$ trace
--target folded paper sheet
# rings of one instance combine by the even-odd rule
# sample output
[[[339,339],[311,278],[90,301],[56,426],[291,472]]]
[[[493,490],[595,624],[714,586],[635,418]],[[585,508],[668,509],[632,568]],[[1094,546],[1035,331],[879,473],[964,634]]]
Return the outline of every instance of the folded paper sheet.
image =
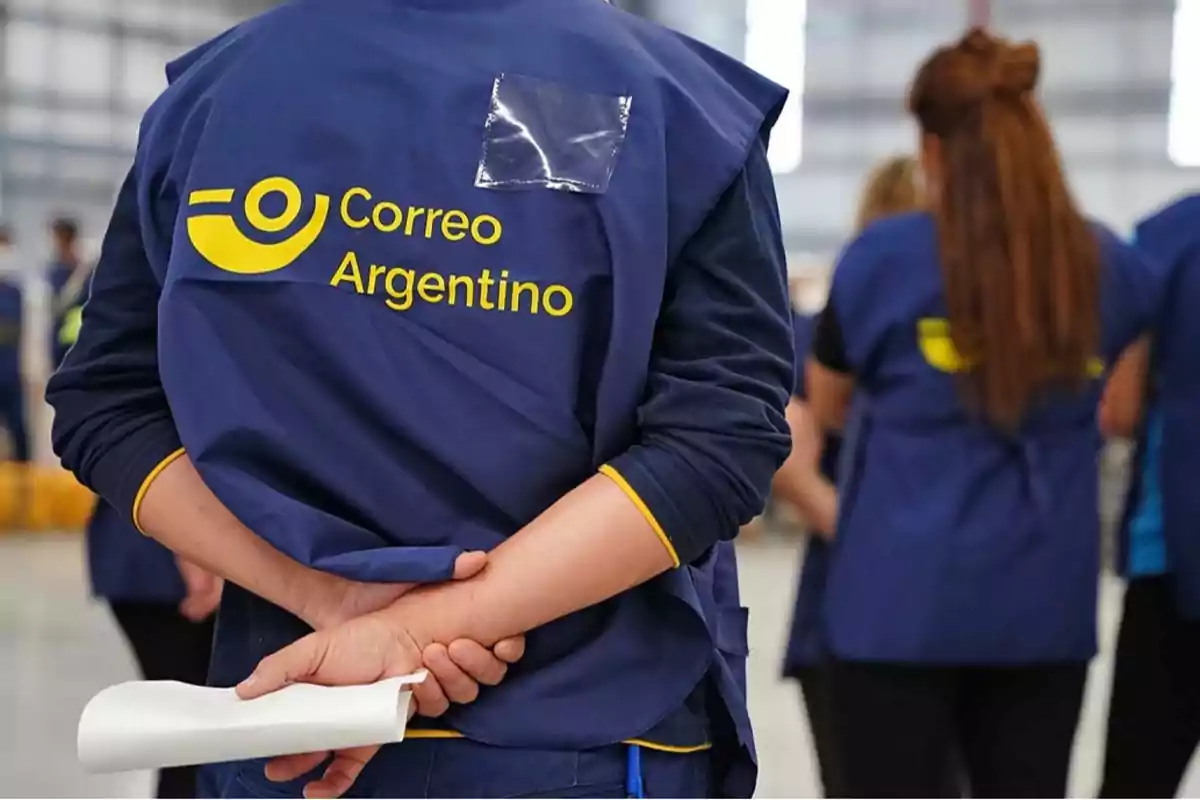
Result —
[[[211,763],[397,742],[403,739],[408,716],[410,686],[425,679],[424,672],[363,686],[332,687],[298,684],[250,701],[239,700],[232,689],[209,688],[168,681],[135,681],[107,688],[92,699],[83,711],[78,728],[78,756],[88,772],[105,773]]]

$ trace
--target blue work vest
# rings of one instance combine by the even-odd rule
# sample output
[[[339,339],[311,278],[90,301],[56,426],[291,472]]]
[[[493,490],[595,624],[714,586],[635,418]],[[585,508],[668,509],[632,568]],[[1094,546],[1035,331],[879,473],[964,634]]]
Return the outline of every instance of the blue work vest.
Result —
[[[784,676],[795,676],[801,669],[819,664],[828,654],[823,627],[823,606],[830,554],[830,543],[814,534],[807,539],[803,556],[789,635],[785,649],[783,672]],[[811,351],[815,324],[815,317],[798,313],[793,316],[794,337],[796,353],[796,384],[793,395],[802,402],[808,398],[805,383],[805,364]],[[821,473],[833,483],[837,483],[837,468],[842,440],[840,436],[826,436],[820,464]]]
[[[93,596],[108,600],[176,604],[184,599],[186,591],[173,554],[166,548],[141,533],[121,514],[104,501],[99,501],[86,528],[87,559]]]
[[[208,486],[245,524],[288,555],[319,569],[363,581],[442,581],[463,550],[491,550],[637,440],[637,422],[668,270],[775,119],[786,92],[716,51],[591,0],[454,1],[455,13],[403,2],[310,0],[259,17],[172,67],[172,86],[147,117],[137,168],[150,260],[162,283],[159,324],[160,372],[182,442]],[[722,791],[737,796],[753,789],[753,745],[745,698],[746,616],[738,601],[732,546],[720,543],[703,560],[530,633],[526,656],[502,685],[437,722],[476,741],[507,747],[592,748],[634,738],[683,747],[724,740],[735,747]],[[249,674],[257,660],[306,632],[296,619],[231,586],[223,599],[212,668],[213,681],[229,684]],[[242,120],[267,101],[272,113]],[[402,758],[402,747],[386,749],[380,758]],[[711,719],[704,698],[721,698]]]
[[[1095,420],[1103,370],[1095,361],[1087,366],[1093,378],[1082,392],[1053,392],[1037,403],[1017,433],[1002,433],[969,412],[960,397],[955,373],[966,368],[949,338],[935,221],[920,212],[877,222],[848,247],[835,271],[831,296],[857,383],[852,415],[858,426],[844,456],[839,524],[828,582],[825,611],[830,647],[836,656],[846,660],[941,664],[1017,664],[1087,660],[1094,654],[1099,563],[1098,456],[1101,440]],[[1100,357],[1107,365],[1153,322],[1161,297],[1165,274],[1104,228],[1095,227],[1103,258],[1100,312],[1102,339]]]
[[[1155,333],[1155,357],[1158,381],[1156,404],[1162,415],[1162,445],[1159,458],[1163,529],[1171,580],[1180,612],[1190,619],[1200,619],[1200,494],[1197,490],[1197,477],[1200,473],[1200,322],[1195,311],[1200,300],[1200,194],[1181,199],[1137,225],[1137,246],[1169,270],[1170,280],[1160,324]]]

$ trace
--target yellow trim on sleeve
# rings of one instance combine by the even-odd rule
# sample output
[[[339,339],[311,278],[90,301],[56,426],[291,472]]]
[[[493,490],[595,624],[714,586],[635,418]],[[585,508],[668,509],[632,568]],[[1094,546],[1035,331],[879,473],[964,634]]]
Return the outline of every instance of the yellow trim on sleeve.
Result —
[[[689,754],[709,750],[713,745],[709,742],[692,746],[682,746],[662,744],[642,739],[635,738],[621,742],[624,744],[637,746],[656,751],[673,754]],[[440,740],[457,739],[465,739],[464,735],[456,731],[443,729],[410,729],[405,731],[405,739],[436,739]]]
[[[139,521],[140,508],[146,494],[154,480],[169,466],[186,453],[185,448],[180,448],[165,458],[155,466],[143,481],[135,497],[132,512],[132,518],[135,526],[140,533],[146,533],[142,528]]]
[[[629,483],[611,465],[605,464],[599,468],[599,472],[612,480],[629,498],[644,517],[667,550],[676,569],[681,566],[681,561],[671,541],[649,508]]]

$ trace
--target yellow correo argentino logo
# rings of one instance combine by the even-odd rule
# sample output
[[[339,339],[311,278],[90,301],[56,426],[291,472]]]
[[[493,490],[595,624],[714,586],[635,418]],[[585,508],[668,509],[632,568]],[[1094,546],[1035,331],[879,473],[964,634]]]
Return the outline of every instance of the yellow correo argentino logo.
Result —
[[[422,239],[458,248],[492,248],[504,238],[504,225],[499,217],[489,213],[470,213],[464,209],[414,205],[376,197],[367,187],[351,186],[340,193],[336,217],[331,224],[332,197],[317,193],[311,218],[296,230],[304,203],[302,190],[290,178],[270,177],[250,186],[243,201],[245,223],[262,237],[253,238],[242,231],[231,207],[239,192],[234,189],[198,190],[189,195],[188,235],[195,250],[217,269],[242,275],[264,275],[292,266],[324,233],[329,254],[339,254],[327,264],[330,288],[366,296],[381,296],[387,308],[403,313],[417,305],[461,308],[489,312],[563,318],[573,313],[576,299],[568,284],[535,280],[519,267],[495,264],[465,272],[439,270],[436,264],[422,263],[422,269],[393,261],[399,249],[387,241]],[[277,217],[263,212],[263,200],[278,193],[286,203]],[[310,278],[322,267],[312,264]],[[256,239],[273,237],[277,240],[265,243]]]
[[[331,204],[329,196],[317,194],[312,216],[302,228],[284,240],[273,243],[261,243],[250,238],[240,230],[234,217],[228,213],[200,213],[190,217],[187,223],[189,239],[199,254],[217,268],[229,272],[246,275],[271,273],[289,266],[314,244],[324,229],[328,219]],[[293,181],[280,177],[271,177],[256,183],[246,194],[244,205],[246,222],[258,232],[269,234],[282,233],[291,227],[299,217],[303,203],[300,189]],[[231,189],[193,191],[189,197],[189,206],[231,205],[235,199],[236,191]],[[281,194],[287,203],[278,216],[268,216],[262,209],[263,200],[273,194]]]

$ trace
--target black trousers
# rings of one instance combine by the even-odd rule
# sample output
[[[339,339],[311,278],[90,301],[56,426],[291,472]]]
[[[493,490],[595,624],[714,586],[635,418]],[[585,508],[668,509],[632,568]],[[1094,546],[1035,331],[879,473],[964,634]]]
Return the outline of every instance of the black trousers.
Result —
[[[835,744],[846,797],[931,798],[965,794],[977,798],[1042,798],[1066,796],[1069,765],[1087,677],[1087,663],[1014,667],[959,667],[838,662],[832,665],[830,698]],[[947,765],[959,765],[959,787],[947,786]]]
[[[831,798],[846,797],[846,792],[839,777],[840,771],[835,752],[829,694],[829,674],[825,666],[812,666],[797,670],[796,676],[800,683],[802,699],[809,724],[824,796]]]
[[[203,623],[192,623],[180,614],[176,605],[157,603],[112,602],[111,608],[118,624],[131,646],[144,678],[148,680],[172,680],[201,685],[206,682],[215,624],[212,618]],[[196,798],[196,767],[180,767],[161,770],[158,776],[156,798]]]
[[[1148,578],[1131,580],[1125,596],[1114,669],[1101,797],[1174,797],[1200,739],[1200,623],[1179,618],[1167,578]]]

